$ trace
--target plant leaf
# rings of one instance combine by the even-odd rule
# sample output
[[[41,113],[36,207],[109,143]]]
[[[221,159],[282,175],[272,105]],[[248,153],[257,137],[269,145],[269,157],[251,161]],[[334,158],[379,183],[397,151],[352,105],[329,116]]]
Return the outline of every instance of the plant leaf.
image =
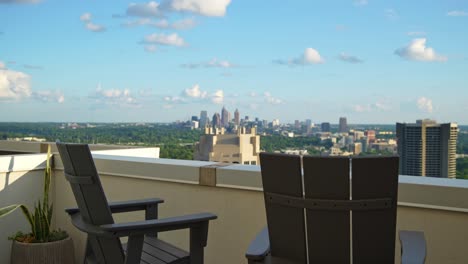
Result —
[[[22,206],[21,204],[16,204],[8,206],[1,208],[0,209],[0,217],[2,217],[9,214],[18,208]]]

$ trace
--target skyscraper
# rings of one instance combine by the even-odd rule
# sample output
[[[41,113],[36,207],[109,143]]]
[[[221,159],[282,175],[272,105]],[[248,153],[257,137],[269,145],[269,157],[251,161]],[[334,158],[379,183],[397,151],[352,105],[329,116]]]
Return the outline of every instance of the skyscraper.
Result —
[[[213,116],[212,121],[212,125],[214,129],[216,128],[220,128],[221,126],[221,118],[219,113],[215,113]]]
[[[340,117],[339,120],[339,127],[338,132],[343,133],[349,132],[348,131],[347,121],[346,117]]]
[[[404,175],[421,176],[441,177],[446,178],[455,178],[456,174],[456,145],[458,129],[457,124],[453,123],[439,124],[432,120],[418,120],[415,124],[397,123],[396,127],[398,146],[398,153],[400,157],[400,174]]]
[[[223,107],[221,113],[221,126],[226,127],[228,126],[230,117],[230,113],[228,112],[224,106]]]
[[[325,122],[321,124],[321,131],[324,132],[330,132],[330,124],[331,123]]]
[[[234,113],[234,117],[235,125],[239,126],[240,124],[240,114],[237,108]]]
[[[207,123],[207,111],[203,110],[202,110],[200,114],[200,118],[199,123],[200,128],[202,128],[202,129],[206,127]]]

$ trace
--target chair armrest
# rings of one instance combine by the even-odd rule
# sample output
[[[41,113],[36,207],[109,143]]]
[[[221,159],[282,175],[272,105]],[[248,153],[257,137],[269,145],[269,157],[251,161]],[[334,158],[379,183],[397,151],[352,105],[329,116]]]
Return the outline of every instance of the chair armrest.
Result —
[[[156,205],[164,202],[164,200],[157,198],[152,198],[148,199],[143,199],[137,200],[123,201],[113,202],[109,203],[109,206],[112,213],[117,213],[128,212],[132,211],[145,210],[146,209],[148,205]],[[68,208],[64,210],[70,215],[75,214],[73,213],[79,212],[79,208]]]
[[[116,236],[125,236],[137,234],[144,234],[154,232],[159,232],[182,229],[191,228],[215,219],[218,217],[214,214],[208,213],[200,213],[196,214],[167,218],[142,221],[101,225],[100,228],[103,231],[112,233]]]
[[[425,238],[423,232],[413,231],[399,231],[399,237],[401,244],[401,264],[421,264],[425,263],[426,251],[426,243]]]
[[[72,222],[73,225],[78,229],[84,232],[89,234],[98,236],[115,237],[115,235],[109,232],[105,231],[101,228],[98,226],[87,223],[83,220],[80,212],[79,211],[72,214],[70,214]]]
[[[269,253],[270,249],[270,243],[269,239],[268,228],[266,227],[259,232],[255,238],[250,244],[247,250],[246,254],[246,258],[249,260],[260,260],[264,259],[267,254]]]

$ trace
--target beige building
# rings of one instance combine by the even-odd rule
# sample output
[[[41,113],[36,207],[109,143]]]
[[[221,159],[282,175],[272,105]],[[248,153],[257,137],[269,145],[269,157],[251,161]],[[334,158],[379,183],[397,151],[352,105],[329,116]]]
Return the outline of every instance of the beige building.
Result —
[[[260,141],[260,136],[256,135],[256,128],[251,128],[249,132],[245,127],[241,127],[236,134],[224,134],[224,128],[219,129],[207,128],[205,130],[205,135],[201,135],[199,143],[195,146],[194,155],[194,160],[209,161],[213,161],[227,163],[233,163],[251,165],[259,165]]]

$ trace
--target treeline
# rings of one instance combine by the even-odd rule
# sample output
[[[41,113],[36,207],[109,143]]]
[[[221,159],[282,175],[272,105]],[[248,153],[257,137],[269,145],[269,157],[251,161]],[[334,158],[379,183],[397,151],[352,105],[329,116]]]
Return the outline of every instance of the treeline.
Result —
[[[457,146],[457,154],[468,154],[468,134],[466,133],[458,133]]]
[[[457,159],[456,166],[456,171],[457,169],[456,176],[457,178],[462,179],[468,179],[468,158],[459,158],[461,159]]]
[[[44,138],[48,141],[55,142],[55,141],[76,143],[99,144],[119,144],[126,145],[155,146],[160,147],[160,157],[174,159],[193,159],[193,144],[199,140],[201,132],[197,130],[192,130],[182,125],[172,124],[167,125],[163,124],[154,124],[141,126],[125,124],[96,124],[96,127],[82,127],[74,129],[68,128],[60,128],[62,124],[56,123],[0,123],[0,139],[30,137],[35,137]]]
[[[273,135],[271,136],[261,136],[260,141],[260,148],[266,152],[272,152],[280,150],[293,149],[306,149],[311,154],[315,153],[318,151],[312,147],[322,146],[328,149],[334,144],[329,140],[323,142],[317,137],[287,137],[279,135]]]

